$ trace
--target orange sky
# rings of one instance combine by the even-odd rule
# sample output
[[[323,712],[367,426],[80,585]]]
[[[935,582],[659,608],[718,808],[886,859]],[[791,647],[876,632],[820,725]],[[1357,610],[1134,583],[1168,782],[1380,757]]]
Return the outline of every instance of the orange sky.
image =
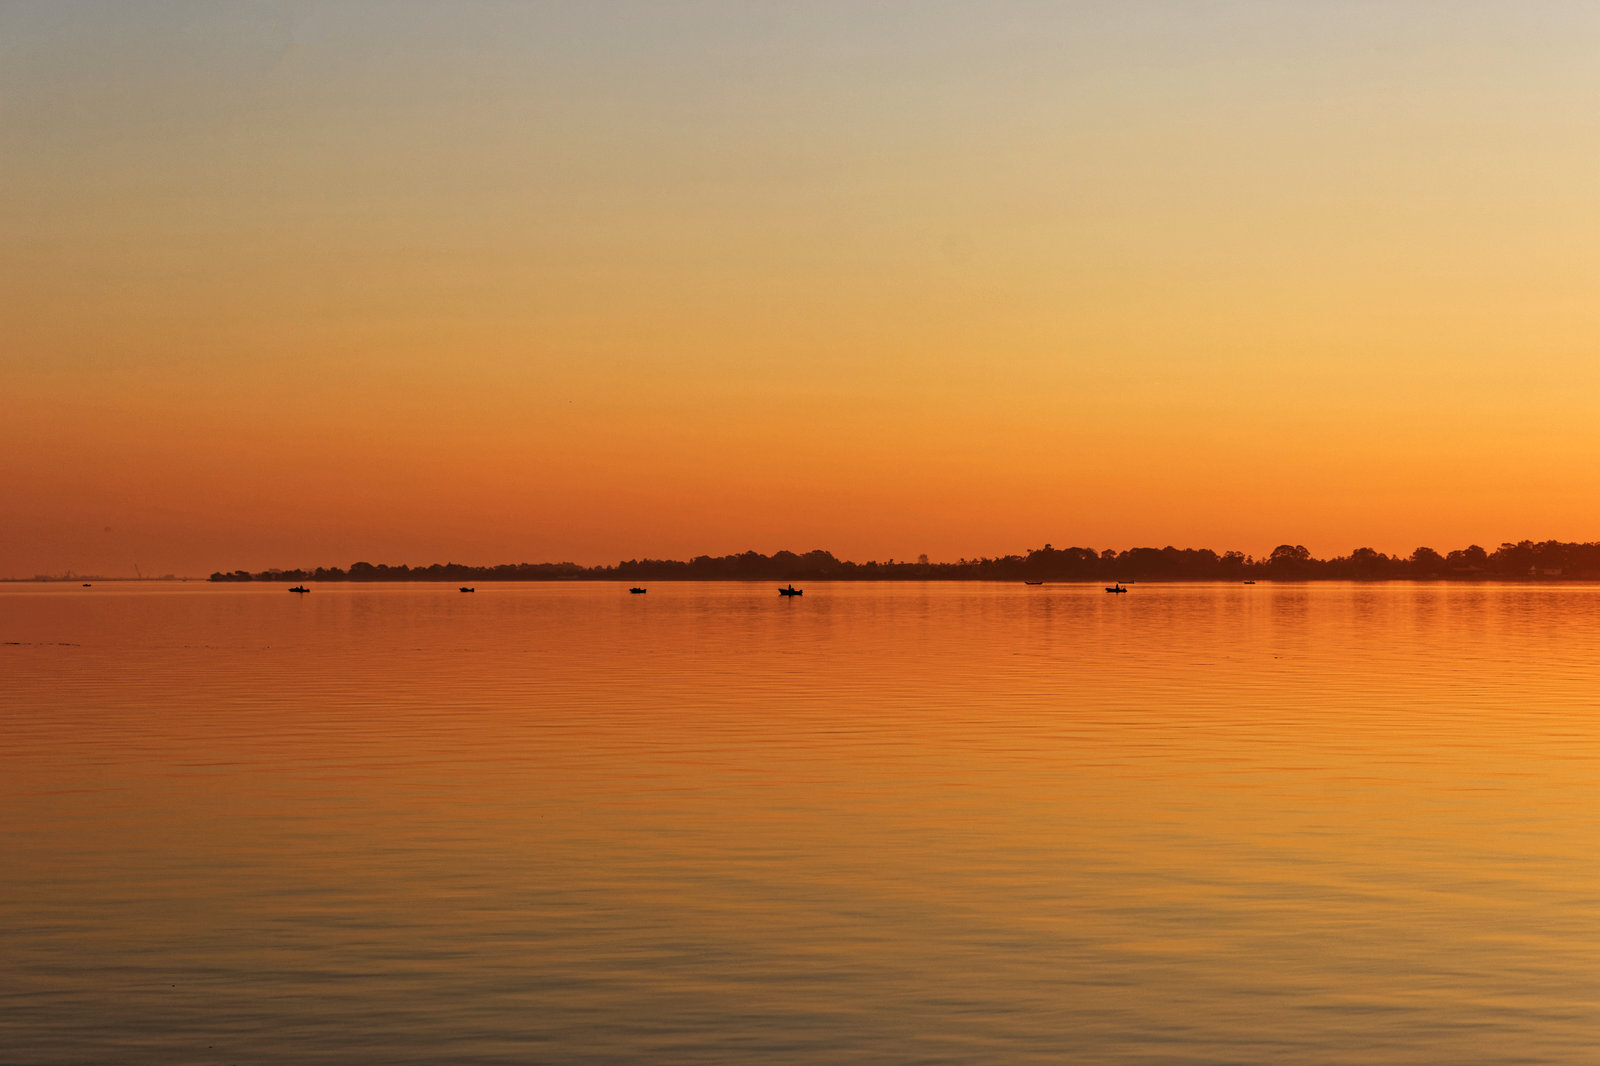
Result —
[[[817,4],[49,2],[0,4],[0,578],[64,572],[194,574],[239,567],[616,559],[823,547],[853,559],[994,555],[1043,545],[1211,547],[1261,553],[1288,539],[1321,555],[1532,538],[1600,539],[1593,471],[1600,466],[1600,8],[1586,2]]]

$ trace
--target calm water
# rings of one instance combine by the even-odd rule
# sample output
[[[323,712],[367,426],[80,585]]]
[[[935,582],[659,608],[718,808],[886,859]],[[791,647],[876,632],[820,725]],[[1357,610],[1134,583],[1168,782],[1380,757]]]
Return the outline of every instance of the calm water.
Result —
[[[764,584],[656,584],[642,597],[610,584],[320,586],[313,590],[193,584],[0,585],[0,1063],[1586,1063],[1600,1057],[1600,587],[1139,585],[1115,598],[1092,586],[816,584],[790,602]]]

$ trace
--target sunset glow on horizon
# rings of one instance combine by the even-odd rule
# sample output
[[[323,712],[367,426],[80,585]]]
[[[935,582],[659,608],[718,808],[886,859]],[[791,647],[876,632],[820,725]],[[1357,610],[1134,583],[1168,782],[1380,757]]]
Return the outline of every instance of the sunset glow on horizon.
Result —
[[[1286,539],[1326,556],[1368,545],[1391,554],[1521,538],[1600,541],[1593,472],[1600,464],[1600,63],[1600,8],[1579,2],[917,4],[381,3],[0,1],[0,286],[0,577],[386,563],[576,561],[824,548],[849,560],[995,555],[1044,545],[1207,547],[1263,555]]]

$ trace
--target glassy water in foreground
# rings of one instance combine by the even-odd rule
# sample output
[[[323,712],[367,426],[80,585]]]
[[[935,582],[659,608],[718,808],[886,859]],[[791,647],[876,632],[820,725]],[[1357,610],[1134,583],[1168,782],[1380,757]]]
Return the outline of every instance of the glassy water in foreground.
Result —
[[[816,584],[791,602],[765,584],[656,584],[642,597],[610,584],[319,586],[301,597],[271,585],[0,585],[0,1063],[75,1063],[1594,1063],[1600,1049],[1600,588],[1572,586],[1138,586],[1118,597],[1091,586]]]

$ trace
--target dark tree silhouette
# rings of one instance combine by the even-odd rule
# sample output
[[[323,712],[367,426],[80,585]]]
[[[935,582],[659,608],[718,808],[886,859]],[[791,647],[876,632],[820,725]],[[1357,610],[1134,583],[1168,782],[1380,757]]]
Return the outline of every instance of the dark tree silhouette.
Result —
[[[720,557],[701,555],[688,560],[631,559],[612,565],[585,567],[570,562],[501,564],[484,567],[452,562],[414,566],[354,562],[347,568],[275,568],[253,573],[243,570],[210,574],[212,582],[281,581],[433,581],[457,584],[472,581],[604,580],[638,583],[644,580],[995,580],[1061,581],[1352,580],[1539,580],[1600,578],[1600,542],[1580,543],[1522,541],[1502,543],[1492,555],[1476,544],[1444,554],[1420,546],[1407,557],[1389,556],[1367,546],[1328,560],[1314,558],[1302,544],[1280,544],[1263,560],[1230,550],[1133,547],[1124,550],[1045,546],[1022,555],[1006,555],[937,563],[920,554],[915,562],[841,560],[821,548],[801,554],[782,549],[769,557],[753,550]]]

